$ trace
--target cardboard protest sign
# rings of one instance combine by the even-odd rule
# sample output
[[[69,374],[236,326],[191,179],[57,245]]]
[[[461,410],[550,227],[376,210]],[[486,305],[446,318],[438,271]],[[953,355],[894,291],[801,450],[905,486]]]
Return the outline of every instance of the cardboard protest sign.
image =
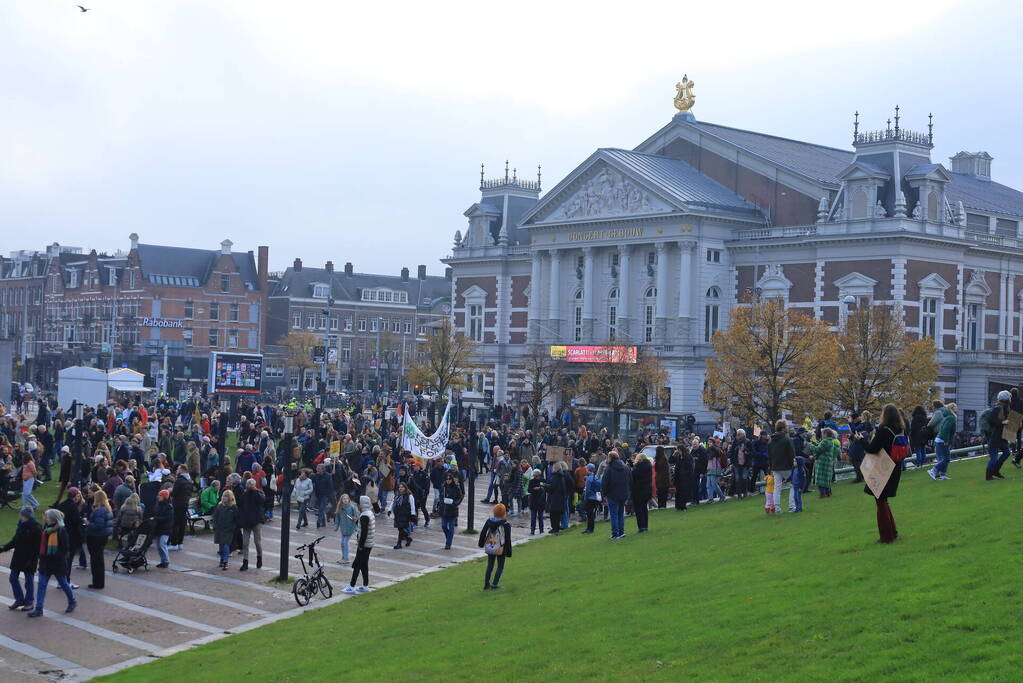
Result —
[[[886,451],[882,449],[878,454],[865,453],[860,469],[866,484],[876,498],[880,498],[896,466]]]
[[[1011,410],[1008,416],[1007,421],[1003,426],[1003,438],[1007,441],[1013,443],[1017,442],[1017,434],[1023,424],[1023,413]]]

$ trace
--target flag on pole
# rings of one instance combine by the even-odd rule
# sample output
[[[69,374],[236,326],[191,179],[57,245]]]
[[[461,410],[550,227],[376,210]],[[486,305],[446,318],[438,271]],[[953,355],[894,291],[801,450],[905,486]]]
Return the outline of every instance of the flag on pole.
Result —
[[[410,452],[413,456],[425,460],[434,460],[443,456],[449,439],[450,429],[449,422],[450,400],[446,407],[441,423],[432,436],[427,437],[409,416],[408,411],[404,411],[401,446],[403,450]]]

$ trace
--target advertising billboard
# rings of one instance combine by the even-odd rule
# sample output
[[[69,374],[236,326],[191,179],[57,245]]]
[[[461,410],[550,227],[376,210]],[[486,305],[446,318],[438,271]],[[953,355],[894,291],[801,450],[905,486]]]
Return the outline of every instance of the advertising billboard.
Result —
[[[637,363],[637,346],[587,346],[565,345],[551,345],[550,350],[551,358],[560,358],[568,362],[607,363]]]
[[[262,354],[249,354],[213,352],[210,357],[209,385],[208,392],[215,393],[257,394],[261,391],[262,368],[263,362]]]

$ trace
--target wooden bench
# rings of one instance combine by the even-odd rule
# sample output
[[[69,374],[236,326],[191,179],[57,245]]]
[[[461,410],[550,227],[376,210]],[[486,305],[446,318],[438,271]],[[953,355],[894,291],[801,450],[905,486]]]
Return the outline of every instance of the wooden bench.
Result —
[[[196,525],[200,523],[202,524],[205,531],[211,531],[212,515],[200,515],[193,509],[189,509],[186,521],[188,525],[190,535],[196,535]]]

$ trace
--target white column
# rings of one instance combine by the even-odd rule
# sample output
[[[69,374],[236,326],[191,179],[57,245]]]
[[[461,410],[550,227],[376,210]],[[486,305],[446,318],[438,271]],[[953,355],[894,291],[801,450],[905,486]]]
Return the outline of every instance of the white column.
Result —
[[[594,294],[594,263],[595,251],[593,247],[583,247],[584,263],[583,298],[583,339],[587,341],[592,341],[595,315],[594,304],[595,299]]]
[[[533,343],[538,341],[540,337],[539,321],[541,313],[540,299],[542,288],[541,284],[542,272],[542,252],[534,250],[532,254],[530,289],[530,295],[528,301],[528,342]]]
[[[680,257],[679,262],[679,295],[678,318],[691,318],[692,283],[695,276],[693,265],[693,255],[695,251],[695,243],[691,241],[678,241]]]
[[[629,244],[623,244],[618,247],[619,254],[618,303],[617,316],[619,329],[625,334],[621,336],[627,340],[632,333],[630,315],[631,281],[630,262],[631,250]]]
[[[560,286],[561,254],[560,250],[552,249],[550,253],[549,304],[549,323],[547,333],[553,335],[553,340],[556,341],[560,331],[560,322],[561,318],[560,305],[561,290]]]

